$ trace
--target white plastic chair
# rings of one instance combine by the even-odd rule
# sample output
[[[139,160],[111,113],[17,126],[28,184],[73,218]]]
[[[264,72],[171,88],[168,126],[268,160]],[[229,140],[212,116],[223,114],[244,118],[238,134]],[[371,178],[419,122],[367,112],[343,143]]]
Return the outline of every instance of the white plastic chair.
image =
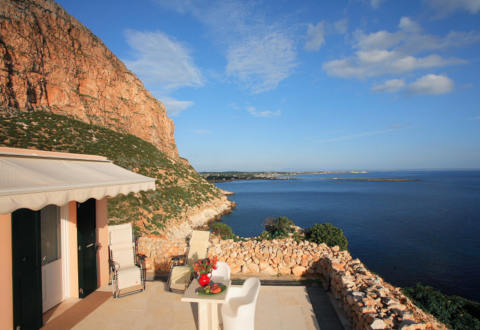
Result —
[[[224,330],[254,330],[256,303],[260,289],[260,279],[252,277],[245,281],[242,287],[230,287],[227,293],[226,300],[222,307],[222,317]]]
[[[133,241],[131,222],[119,225],[112,225],[108,227],[109,235],[109,248],[110,264],[112,279],[112,289],[114,298],[119,297],[121,290],[135,286],[140,287],[136,290],[129,293],[145,290],[145,277],[141,262],[139,267],[135,263],[135,244]]]
[[[225,281],[230,281],[230,268],[228,264],[224,262],[217,262],[217,269],[212,271],[212,279],[210,279],[214,282]]]

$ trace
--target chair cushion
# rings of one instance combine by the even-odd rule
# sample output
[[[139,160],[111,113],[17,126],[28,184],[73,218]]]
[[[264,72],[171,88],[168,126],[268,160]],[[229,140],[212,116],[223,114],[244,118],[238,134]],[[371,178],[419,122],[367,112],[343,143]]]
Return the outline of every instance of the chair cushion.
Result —
[[[189,279],[190,279],[191,269],[189,266],[175,266],[174,268],[173,266],[170,276],[170,288],[176,290],[184,290],[186,289],[186,285]]]
[[[111,251],[111,257],[114,262],[119,264],[120,268],[131,267],[135,266],[133,249],[131,245],[128,247],[129,246],[122,248],[114,247],[110,247]]]
[[[108,226],[109,236],[109,244],[112,245],[127,243],[131,243],[133,240],[131,223],[124,223],[126,224],[116,225],[112,225]]]
[[[141,285],[142,284],[141,279],[142,273],[141,275],[141,270],[138,266],[135,266],[131,267],[122,268],[118,271],[117,275],[117,279],[118,287],[120,290],[126,288],[137,285]]]

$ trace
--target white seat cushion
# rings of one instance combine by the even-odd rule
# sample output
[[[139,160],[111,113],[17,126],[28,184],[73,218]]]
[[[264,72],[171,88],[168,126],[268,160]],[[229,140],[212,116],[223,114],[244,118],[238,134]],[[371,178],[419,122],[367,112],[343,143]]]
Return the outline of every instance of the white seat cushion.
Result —
[[[136,266],[132,266],[132,267],[121,268],[118,272],[117,276],[118,286],[119,290],[126,288],[137,285],[141,285],[142,284],[141,279],[142,273],[141,275],[141,270],[140,268]]]

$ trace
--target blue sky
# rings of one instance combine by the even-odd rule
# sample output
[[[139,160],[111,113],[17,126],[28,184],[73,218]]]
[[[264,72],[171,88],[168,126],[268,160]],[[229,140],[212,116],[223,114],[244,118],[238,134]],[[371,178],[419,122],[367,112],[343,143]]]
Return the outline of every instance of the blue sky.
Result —
[[[480,0],[445,0],[249,1],[156,0],[132,1],[114,0],[92,1],[61,0],[60,4],[94,33],[143,81],[152,94],[164,103],[176,127],[175,135],[180,154],[198,170],[278,170],[480,168]]]

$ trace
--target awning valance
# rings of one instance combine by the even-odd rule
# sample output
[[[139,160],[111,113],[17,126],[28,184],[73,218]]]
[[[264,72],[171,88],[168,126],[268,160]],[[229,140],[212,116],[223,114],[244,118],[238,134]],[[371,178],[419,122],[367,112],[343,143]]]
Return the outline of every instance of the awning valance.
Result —
[[[63,158],[58,156],[50,157],[43,155],[39,156],[6,154],[0,153],[0,214],[6,214],[20,208],[28,208],[34,210],[38,210],[49,204],[61,206],[71,201],[83,202],[90,198],[101,199],[106,196],[112,197],[121,194],[155,189],[155,179],[134,173],[116,165],[105,159],[98,157],[93,159],[68,157]]]

